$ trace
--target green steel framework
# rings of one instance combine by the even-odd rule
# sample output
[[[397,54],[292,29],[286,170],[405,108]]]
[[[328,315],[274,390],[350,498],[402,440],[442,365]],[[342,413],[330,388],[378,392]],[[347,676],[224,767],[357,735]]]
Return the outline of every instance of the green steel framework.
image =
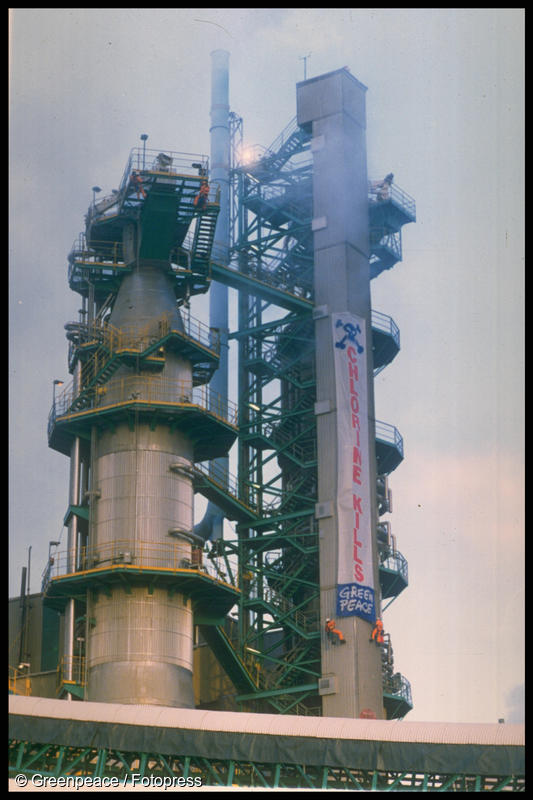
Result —
[[[262,788],[345,789],[353,791],[525,791],[524,775],[492,776],[456,773],[449,774],[424,772],[359,769],[353,762],[344,766],[313,765],[294,763],[268,763],[246,760],[225,759],[182,754],[166,754],[155,752],[132,752],[110,748],[86,747],[72,747],[50,743],[40,743],[10,740],[9,747],[9,777],[16,775],[58,777],[75,776],[98,778],[114,776],[126,784],[132,784],[134,774],[137,786],[141,779],[151,777],[154,787],[159,779],[164,787],[164,780],[200,778],[204,786],[230,787],[235,786]]]
[[[242,670],[229,667],[230,638],[220,628],[206,631],[208,641],[217,652],[238,690],[236,700],[253,709],[274,709],[279,713],[321,714],[318,682],[321,675],[319,604],[318,535],[315,511],[317,485],[313,308],[312,160],[309,136],[292,120],[262,157],[253,164],[238,164],[236,154],[242,151],[242,121],[233,116],[232,220],[232,269],[213,268],[213,276],[239,289],[237,331],[231,335],[239,345],[238,399],[239,417],[238,483],[240,495],[256,512],[237,521],[237,539],[219,544],[227,552],[239,555],[239,635],[232,641],[240,662],[256,665],[255,688]],[[371,258],[371,278],[401,260],[401,226],[415,218],[414,201],[394,186],[394,196],[378,207],[369,194]],[[378,526],[381,594],[391,602],[408,585],[407,563],[391,538],[388,522]],[[390,510],[386,476],[403,460],[403,441],[394,426],[377,423],[378,502],[380,515]],[[385,708],[389,718],[402,718],[412,707],[409,682],[393,669],[393,650],[388,637],[382,653]],[[399,333],[392,319],[375,311],[372,316],[375,374],[394,358],[399,349]]]

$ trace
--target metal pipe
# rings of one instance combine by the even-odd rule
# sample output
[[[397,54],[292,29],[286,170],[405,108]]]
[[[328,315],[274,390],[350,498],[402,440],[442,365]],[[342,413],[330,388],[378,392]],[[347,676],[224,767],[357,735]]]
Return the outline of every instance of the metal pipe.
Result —
[[[230,128],[229,103],[229,53],[224,50],[216,50],[211,53],[211,71],[210,184],[218,186],[220,193],[220,209],[214,236],[213,259],[223,265],[229,264],[230,238]],[[220,341],[220,357],[219,366],[210,383],[214,396],[226,398],[228,394],[229,347],[228,342],[229,327],[228,314],[228,288],[221,283],[213,280],[210,291],[210,327],[219,331]],[[205,539],[217,539],[222,537],[224,516],[218,507],[210,501],[203,519],[194,528],[195,533]],[[229,463],[228,456],[213,460],[213,469],[219,474],[228,475]]]
[[[65,611],[65,621],[63,654],[65,666],[64,674],[65,680],[72,681],[73,677],[75,613],[75,600],[71,597],[67,603]],[[75,437],[71,446],[70,463],[69,506],[79,505],[80,476],[80,437]],[[75,514],[71,514],[68,526],[67,547],[67,574],[75,571],[77,562],[78,526],[78,518]],[[66,696],[71,699],[70,693]]]

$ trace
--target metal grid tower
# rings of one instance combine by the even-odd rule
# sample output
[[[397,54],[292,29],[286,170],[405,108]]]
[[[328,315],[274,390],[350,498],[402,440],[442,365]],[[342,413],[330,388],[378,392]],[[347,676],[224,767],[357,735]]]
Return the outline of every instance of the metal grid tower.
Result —
[[[335,584],[332,538],[338,536],[332,500],[334,487],[326,485],[335,472],[335,436],[330,427],[319,430],[334,408],[334,398],[324,394],[324,387],[335,383],[328,371],[331,350],[323,326],[336,306],[342,311],[354,304],[366,319],[373,354],[368,384],[399,352],[399,331],[391,317],[370,309],[370,280],[401,260],[401,226],[415,219],[414,201],[394,184],[367,183],[364,135],[364,88],[344,69],[299,85],[299,117],[292,120],[257,162],[237,165],[232,174],[234,206],[231,285],[239,289],[238,329],[233,335],[239,346],[239,492],[250,511],[237,518],[238,541],[221,543],[221,547],[239,557],[239,631],[234,643],[240,663],[248,665],[248,672],[230,665],[219,634],[218,647],[237,688],[239,702],[284,713],[360,716],[366,710],[391,718],[404,716],[412,706],[409,682],[395,670],[389,635],[379,650],[369,645],[369,624],[353,624],[349,659],[329,642],[323,632],[325,617],[336,613],[329,588]],[[372,419],[374,477],[372,530],[379,614],[383,599],[391,602],[408,585],[407,564],[390,532],[390,524],[378,518],[392,509],[387,477],[403,460],[403,440],[394,426]],[[344,241],[348,257],[338,255],[338,241]],[[350,197],[351,186],[358,186],[358,204]],[[228,277],[215,270],[213,275],[229,283]],[[351,119],[359,113],[363,117],[355,125]]]

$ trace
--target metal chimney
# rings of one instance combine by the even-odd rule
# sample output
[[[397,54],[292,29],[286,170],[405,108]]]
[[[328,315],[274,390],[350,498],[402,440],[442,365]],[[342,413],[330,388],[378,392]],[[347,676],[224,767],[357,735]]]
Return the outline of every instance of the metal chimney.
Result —
[[[216,226],[213,250],[213,259],[223,265],[229,264],[230,234],[230,144],[229,111],[229,53],[224,50],[216,50],[211,53],[211,113],[210,142],[211,146],[210,167],[210,182],[213,187],[218,187],[220,191],[220,209]],[[210,289],[210,327],[216,329],[220,336],[220,358],[219,367],[209,384],[216,396],[228,397],[228,289],[224,284],[214,281]],[[204,518],[195,527],[195,533],[205,539],[217,539],[222,537],[224,515],[215,504],[209,502]],[[219,473],[227,474],[230,459],[225,457],[214,460],[214,467]]]

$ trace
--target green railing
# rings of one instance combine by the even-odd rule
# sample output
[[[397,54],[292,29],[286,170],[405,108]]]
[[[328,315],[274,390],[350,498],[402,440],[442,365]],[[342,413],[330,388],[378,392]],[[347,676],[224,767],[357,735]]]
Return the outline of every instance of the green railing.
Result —
[[[380,556],[380,566],[384,568],[400,574],[407,584],[408,580],[408,563],[404,556],[398,551],[387,549]]]
[[[209,481],[222,491],[230,496],[238,502],[244,505],[256,514],[258,505],[258,490],[249,484],[243,492],[236,477],[214,460],[208,464],[197,462],[192,467],[193,472]]]
[[[383,682],[383,692],[405,702],[407,704],[412,708],[413,703],[410,682],[400,673],[394,673],[391,678],[386,678]]]

